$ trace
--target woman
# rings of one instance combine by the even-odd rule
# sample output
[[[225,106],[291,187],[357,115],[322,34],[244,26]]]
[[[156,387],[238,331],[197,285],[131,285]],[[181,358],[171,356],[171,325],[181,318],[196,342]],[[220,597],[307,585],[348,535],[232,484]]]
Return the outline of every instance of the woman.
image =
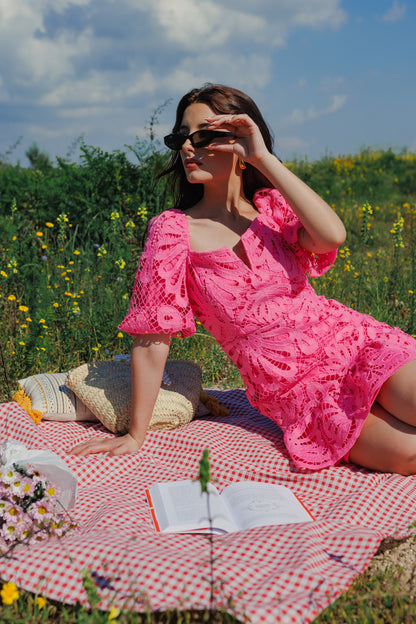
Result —
[[[362,466],[382,471],[409,474],[416,473],[416,341],[399,329],[390,327],[331,300],[316,296],[305,275],[320,275],[329,269],[346,234],[342,222],[327,203],[285,167],[273,154],[271,136],[255,103],[241,91],[220,85],[207,85],[186,94],[179,103],[173,133],[164,139],[173,152],[169,173],[175,183],[176,205],[153,220],[137,276],[130,309],[120,328],[135,337],[132,353],[132,416],[129,434],[118,438],[90,440],[72,449],[76,455],[107,451],[113,455],[138,451],[143,443],[160,384],[172,334],[190,335],[195,331],[194,314],[208,328],[240,370],[250,402],[281,427],[288,452],[297,468],[319,469],[348,459]]]

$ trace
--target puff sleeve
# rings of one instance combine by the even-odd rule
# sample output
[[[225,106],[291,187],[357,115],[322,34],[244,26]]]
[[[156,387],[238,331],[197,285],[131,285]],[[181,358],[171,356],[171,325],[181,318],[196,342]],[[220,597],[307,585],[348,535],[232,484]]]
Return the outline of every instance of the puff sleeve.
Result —
[[[321,254],[317,254],[304,249],[299,245],[298,238],[298,231],[303,226],[301,222],[281,193],[276,189],[265,188],[257,191],[254,197],[254,202],[260,213],[266,214],[273,220],[274,228],[278,230],[281,234],[283,239],[298,259],[304,270],[304,273],[312,277],[320,276],[330,269],[335,262],[337,251],[334,250],[328,253]]]
[[[178,210],[168,210],[153,218],[150,223],[150,231],[139,263],[129,310],[127,315],[119,326],[119,329],[133,336],[144,334],[156,334],[161,333],[174,335],[180,332],[183,338],[192,335],[196,330],[193,312],[189,302],[186,281],[189,246],[181,219],[182,213]]]

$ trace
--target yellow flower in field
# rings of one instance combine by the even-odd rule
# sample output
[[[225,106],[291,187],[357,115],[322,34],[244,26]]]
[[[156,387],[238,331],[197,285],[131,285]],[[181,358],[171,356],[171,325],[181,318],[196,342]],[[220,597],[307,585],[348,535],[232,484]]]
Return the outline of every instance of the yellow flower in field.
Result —
[[[35,601],[35,603],[39,610],[43,609],[44,608],[46,604],[46,600],[42,596],[38,596]]]
[[[8,276],[6,272],[2,270],[0,273],[3,277],[7,278]]]
[[[45,226],[49,228],[53,228],[54,226],[54,224],[50,222],[46,222],[45,225]]]
[[[46,322],[44,318],[41,318],[39,321],[39,323],[45,323]]]
[[[23,312],[26,312],[30,309],[27,306],[21,305],[19,306],[19,310]]]
[[[94,351],[98,351],[100,349],[97,347],[92,347],[93,352]]]
[[[3,604],[10,605],[14,603],[19,597],[19,592],[17,586],[12,582],[7,582],[3,584],[2,589],[0,593],[2,600]]]
[[[28,316],[25,320],[27,321],[25,322],[32,322],[32,319],[29,317]]]
[[[44,243],[41,247],[42,251],[43,250],[47,249],[47,245],[45,244]]]
[[[23,341],[19,341],[19,343],[21,346],[25,346],[25,342]]]
[[[41,237],[43,236],[43,232],[38,231],[37,233],[36,231],[36,236]]]
[[[120,215],[118,211],[115,211],[111,213],[111,220],[115,220],[120,218]]]
[[[78,250],[74,250],[74,255],[80,255],[81,252]]]
[[[55,302],[51,305],[55,308],[58,308],[59,307],[59,303]]]
[[[119,608],[113,607],[110,611],[108,615],[108,620],[109,622],[114,620],[119,616],[120,612]]]
[[[130,220],[126,222],[125,227],[128,228],[133,228],[135,227],[135,223],[131,220]]]
[[[125,335],[121,332],[118,332],[117,337],[118,338],[123,338],[124,336]]]
[[[24,324],[23,325],[22,323],[21,328],[28,328],[28,325]]]
[[[414,294],[414,291],[409,289],[408,292],[410,294]]]
[[[126,265],[126,261],[125,263],[124,259],[120,258],[120,259],[115,261],[115,263],[120,269],[124,269]]]
[[[8,298],[9,301],[15,301],[16,299],[15,295],[9,295]]]

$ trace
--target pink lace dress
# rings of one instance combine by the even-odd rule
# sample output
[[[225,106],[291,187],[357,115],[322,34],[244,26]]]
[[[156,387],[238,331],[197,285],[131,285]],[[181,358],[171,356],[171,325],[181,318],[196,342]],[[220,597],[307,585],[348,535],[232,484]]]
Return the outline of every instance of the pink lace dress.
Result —
[[[318,276],[327,271],[335,260],[336,252],[322,255],[311,254],[298,246],[297,235],[301,224],[278,190],[264,189],[256,193],[253,201],[260,213],[241,237],[248,265],[226,247],[208,252],[196,252],[190,249],[188,223],[185,214],[178,210],[169,210],[154,218],[140,263],[128,314],[119,328],[132,335],[155,333],[190,335],[195,331],[194,315],[209,330],[239,369],[245,384],[249,401],[282,429],[287,450],[297,468],[318,469],[335,464],[346,455],[354,443],[382,384],[403,364],[416,358],[416,341],[398,328],[393,328],[370,317],[316,294],[305,275]]]

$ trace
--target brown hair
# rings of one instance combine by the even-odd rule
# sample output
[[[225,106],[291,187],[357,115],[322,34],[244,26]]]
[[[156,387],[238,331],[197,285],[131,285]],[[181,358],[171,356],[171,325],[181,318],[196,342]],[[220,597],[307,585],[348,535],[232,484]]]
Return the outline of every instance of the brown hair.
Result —
[[[259,128],[268,150],[272,153],[273,145],[273,139],[265,121],[257,106],[251,98],[244,93],[236,89],[222,85],[208,83],[201,88],[197,88],[190,91],[182,97],[177,107],[175,124],[172,131],[178,133],[186,107],[194,103],[205,103],[217,114],[247,114],[253,119]],[[159,177],[169,175],[169,181],[174,201],[174,207],[184,210],[196,204],[203,196],[203,184],[191,184],[187,180],[179,152],[173,151],[168,167],[160,173]],[[252,201],[253,195],[259,188],[271,186],[270,182],[254,167],[247,163],[243,173],[243,186],[245,195],[249,201]]]

